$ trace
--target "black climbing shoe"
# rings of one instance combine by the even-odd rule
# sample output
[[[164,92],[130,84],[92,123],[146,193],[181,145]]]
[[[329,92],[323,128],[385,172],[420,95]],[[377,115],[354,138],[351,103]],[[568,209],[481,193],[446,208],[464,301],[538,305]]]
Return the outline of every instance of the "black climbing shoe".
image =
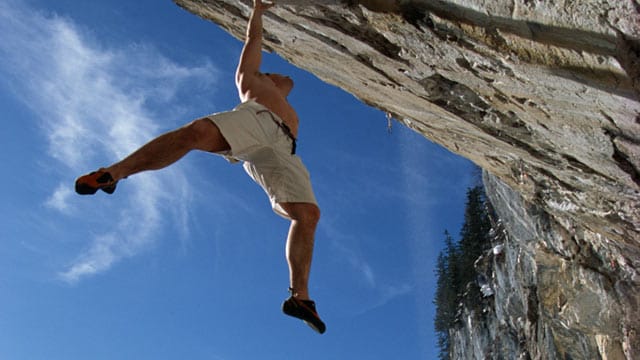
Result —
[[[117,181],[114,181],[110,173],[100,170],[81,176],[77,179],[75,183],[75,189],[78,194],[85,195],[95,194],[97,190],[101,190],[109,194],[111,194],[115,191],[116,187]]]
[[[300,300],[292,295],[286,300],[284,302],[282,306],[282,310],[284,314],[300,319],[315,331],[322,334],[326,331],[326,326],[320,318],[316,311],[314,301],[308,300]]]

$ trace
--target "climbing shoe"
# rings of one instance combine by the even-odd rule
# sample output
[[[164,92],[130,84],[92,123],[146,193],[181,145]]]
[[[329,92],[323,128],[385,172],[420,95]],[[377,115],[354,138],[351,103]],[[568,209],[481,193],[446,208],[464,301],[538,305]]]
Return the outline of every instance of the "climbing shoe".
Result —
[[[316,311],[314,301],[308,300],[300,300],[292,295],[282,304],[282,310],[284,314],[300,319],[315,331],[321,334],[325,333],[326,327],[322,321]]]
[[[81,176],[77,179],[75,183],[75,189],[78,194],[85,195],[95,194],[97,190],[101,190],[109,194],[111,194],[115,191],[117,182],[112,177],[110,173],[100,170]]]

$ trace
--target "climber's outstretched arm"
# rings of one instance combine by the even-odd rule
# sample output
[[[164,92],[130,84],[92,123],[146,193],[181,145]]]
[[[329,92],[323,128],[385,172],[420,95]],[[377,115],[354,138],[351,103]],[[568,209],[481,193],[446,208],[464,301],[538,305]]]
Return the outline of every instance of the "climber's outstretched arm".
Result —
[[[268,9],[274,5],[273,3],[266,3],[261,0],[254,0],[254,8],[251,14],[247,30],[245,43],[240,58],[236,73],[236,84],[241,98],[245,98],[247,93],[252,87],[252,82],[254,82],[259,74],[261,59],[262,43],[263,31],[262,14]]]

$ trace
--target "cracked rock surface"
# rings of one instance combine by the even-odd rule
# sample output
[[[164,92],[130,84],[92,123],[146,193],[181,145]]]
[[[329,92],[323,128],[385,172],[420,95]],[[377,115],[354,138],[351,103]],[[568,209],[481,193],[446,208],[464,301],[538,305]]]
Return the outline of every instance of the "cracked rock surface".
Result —
[[[538,248],[551,249],[533,257],[531,269],[578,267],[564,274],[575,291],[562,295],[580,297],[585,291],[577,289],[602,280],[588,271],[607,272],[611,297],[590,297],[594,301],[625,306],[638,297],[637,267],[640,244],[640,6],[639,0],[568,0],[552,1],[530,0],[282,0],[264,16],[265,46],[295,65],[352,94],[364,102],[387,113],[415,131],[476,163],[506,186],[517,192],[526,206],[536,208],[555,229],[534,237]],[[583,345],[598,352],[593,358],[632,358],[633,344],[638,350],[638,324],[618,313],[618,332],[603,334],[585,329],[578,309],[563,311],[554,310],[562,326],[544,328],[544,332],[529,332],[529,340],[553,344],[571,358],[581,358],[579,353],[570,353]],[[242,40],[251,8],[250,0],[173,0],[182,7],[221,26]],[[546,293],[551,277],[539,272],[535,292],[540,316],[551,311],[546,301],[556,295]],[[582,345],[569,346],[566,342],[574,331],[589,334]],[[616,267],[615,273],[605,269],[604,262]],[[585,308],[596,305],[575,301]]]
[[[476,270],[487,288],[492,290],[492,295],[475,300],[476,309],[463,308],[460,317],[460,326],[451,333],[453,359],[630,359],[638,359],[640,346],[637,333],[640,316],[638,312],[638,268],[640,264],[640,252],[637,247],[620,248],[609,245],[609,240],[586,229],[577,236],[568,236],[566,227],[538,206],[523,201],[522,197],[494,176],[484,173],[484,181],[487,193],[499,219],[493,224],[492,237],[493,248],[485,252],[475,263]]]

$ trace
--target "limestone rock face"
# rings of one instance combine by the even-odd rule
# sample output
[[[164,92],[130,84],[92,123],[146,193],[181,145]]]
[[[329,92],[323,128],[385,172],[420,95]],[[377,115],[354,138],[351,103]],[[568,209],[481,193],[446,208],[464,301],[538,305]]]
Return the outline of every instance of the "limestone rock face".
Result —
[[[513,232],[508,251],[525,254],[517,265],[523,271],[519,286],[532,297],[521,320],[525,323],[535,317],[553,319],[546,327],[523,328],[518,342],[544,342],[562,358],[583,358],[584,351],[596,351],[587,358],[640,358],[637,318],[624,312],[637,312],[626,306],[638,301],[640,250],[640,7],[638,0],[447,0],[282,0],[264,16],[265,47],[325,81],[338,86],[448,149],[470,159],[518,194],[520,203],[502,202],[503,211],[522,215],[529,233]],[[177,4],[202,17],[211,20],[242,40],[252,5],[250,0],[174,0]],[[525,311],[518,307],[505,309],[502,320],[508,318],[508,311]],[[544,354],[528,351],[533,357],[544,358]],[[623,310],[602,311],[620,305]],[[558,287],[556,274],[561,277],[563,286]],[[534,212],[525,215],[518,206]]]
[[[522,197],[498,179],[485,173],[485,188],[500,220],[493,226],[493,248],[485,253],[476,263],[476,269],[488,290],[477,309],[463,309],[460,328],[451,332],[454,359],[636,359],[640,353],[636,327],[640,321],[637,272],[638,262],[626,263],[628,258],[638,259],[639,253],[622,254],[611,247],[594,245],[599,243],[597,234],[586,231],[578,241],[584,244],[582,250],[566,236],[566,229],[540,207],[523,201]]]

